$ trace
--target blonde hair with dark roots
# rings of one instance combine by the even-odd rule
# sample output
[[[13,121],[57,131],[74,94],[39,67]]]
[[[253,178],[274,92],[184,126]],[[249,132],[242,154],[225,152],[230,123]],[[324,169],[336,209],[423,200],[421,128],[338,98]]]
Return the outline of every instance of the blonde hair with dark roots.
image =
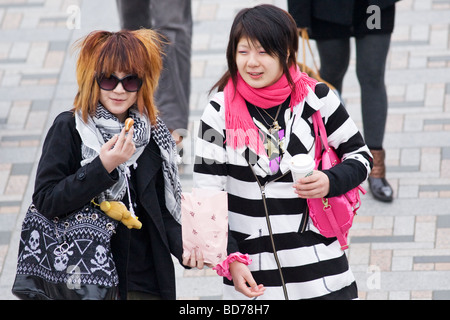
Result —
[[[100,90],[95,77],[102,74],[109,76],[114,72],[121,72],[137,75],[142,81],[142,85],[137,94],[137,106],[140,113],[148,116],[152,125],[155,125],[158,112],[154,102],[154,94],[156,90],[162,68],[162,46],[164,42],[157,32],[147,29],[140,29],[135,31],[122,30],[118,32],[94,31],[74,44],[74,48],[79,50],[76,68],[76,75],[78,86],[78,91],[74,100],[74,111],[81,111],[82,117],[85,123],[89,115],[93,115],[98,105]]]

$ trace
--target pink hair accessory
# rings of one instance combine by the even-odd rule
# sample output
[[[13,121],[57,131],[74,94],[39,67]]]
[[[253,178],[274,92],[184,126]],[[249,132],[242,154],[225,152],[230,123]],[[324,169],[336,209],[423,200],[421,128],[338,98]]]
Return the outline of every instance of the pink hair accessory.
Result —
[[[218,264],[214,267],[213,268],[217,273],[220,276],[226,277],[228,280],[232,280],[232,277],[229,268],[229,266],[232,262],[237,261],[243,263],[247,265],[251,264],[252,261],[248,254],[243,254],[239,252],[236,252],[229,255],[228,256],[225,260]]]

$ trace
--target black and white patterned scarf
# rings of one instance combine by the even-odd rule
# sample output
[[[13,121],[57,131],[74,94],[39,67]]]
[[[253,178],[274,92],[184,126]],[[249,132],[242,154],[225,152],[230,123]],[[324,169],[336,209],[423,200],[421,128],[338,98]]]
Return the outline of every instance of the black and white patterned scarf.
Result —
[[[180,157],[177,150],[176,144],[169,130],[163,121],[158,116],[156,125],[152,127],[153,138],[159,147],[162,159],[162,167],[164,179],[166,207],[178,223],[181,223],[181,194],[182,190],[178,172],[178,165],[181,161]]]
[[[149,119],[145,116],[140,114],[136,107],[134,106],[129,109],[129,117],[133,118],[134,124],[133,140],[136,147],[136,151],[128,161],[118,166],[119,180],[110,188],[104,191],[99,197],[99,201],[108,200],[113,200],[120,201],[125,195],[128,189],[128,181],[130,177],[129,166],[137,167],[137,160],[149,142],[151,133],[160,150],[162,159],[162,165],[164,178],[166,207],[177,222],[181,222],[180,212],[181,186],[178,174],[176,145],[169,131],[163,122],[158,117],[156,126],[150,126]],[[76,112],[76,128],[80,135],[82,142],[82,157],[81,166],[85,165],[90,162],[98,156],[102,145],[116,134],[120,134],[123,127],[122,123],[102,105],[99,102],[94,117],[89,116],[87,124],[83,121],[80,114]],[[133,212],[132,204],[129,211]]]

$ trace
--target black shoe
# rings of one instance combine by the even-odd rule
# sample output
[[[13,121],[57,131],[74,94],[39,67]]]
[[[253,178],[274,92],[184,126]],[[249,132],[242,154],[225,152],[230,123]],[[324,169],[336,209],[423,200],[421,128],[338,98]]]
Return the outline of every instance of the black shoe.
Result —
[[[392,188],[385,178],[377,178],[371,177],[369,176],[368,180],[370,188],[371,191],[375,199],[385,202],[392,202],[393,200],[393,192]]]

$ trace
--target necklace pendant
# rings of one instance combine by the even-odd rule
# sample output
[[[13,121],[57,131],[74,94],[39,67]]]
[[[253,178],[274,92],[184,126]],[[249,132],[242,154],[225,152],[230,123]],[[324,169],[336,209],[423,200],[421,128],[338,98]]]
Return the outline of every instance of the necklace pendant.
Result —
[[[278,121],[274,121],[273,124],[273,129],[277,131],[281,129],[281,128],[278,123]]]

